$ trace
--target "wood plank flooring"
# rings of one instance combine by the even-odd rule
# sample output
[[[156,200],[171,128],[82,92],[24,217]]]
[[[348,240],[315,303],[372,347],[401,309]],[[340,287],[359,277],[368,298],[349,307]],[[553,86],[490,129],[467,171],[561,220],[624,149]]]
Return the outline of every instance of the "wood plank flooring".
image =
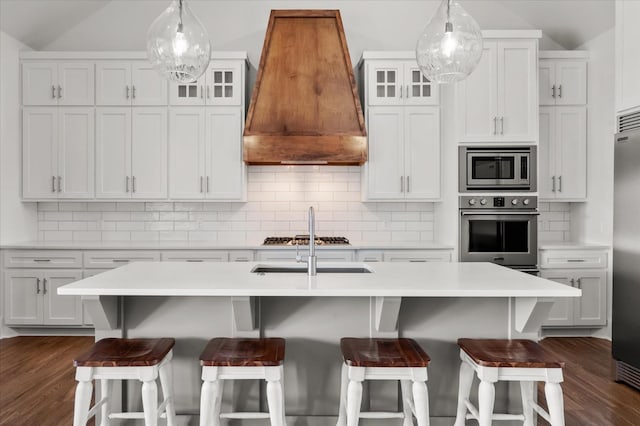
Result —
[[[0,340],[0,426],[55,426],[72,424],[75,384],[72,358],[92,345],[93,337],[33,337],[29,336]],[[547,338],[541,343],[566,362],[563,387],[565,404],[566,426],[640,426],[640,393],[632,388],[612,381],[611,343],[605,340],[589,338]],[[542,386],[539,390],[539,400],[544,401]],[[468,425],[476,424],[469,420]],[[540,425],[547,424],[540,420]]]

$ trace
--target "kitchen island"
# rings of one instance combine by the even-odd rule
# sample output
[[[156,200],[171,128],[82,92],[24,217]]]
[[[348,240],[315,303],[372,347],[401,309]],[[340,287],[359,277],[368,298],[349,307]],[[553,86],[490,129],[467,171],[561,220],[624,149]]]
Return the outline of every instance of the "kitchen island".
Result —
[[[432,357],[429,382],[431,410],[435,425],[440,417],[446,422],[455,413],[458,361],[456,341],[458,337],[522,337],[537,338],[540,325],[547,315],[555,298],[580,297],[580,290],[489,263],[319,263],[317,267],[347,267],[360,271],[349,273],[323,273],[310,277],[305,272],[252,272],[253,268],[277,265],[258,263],[193,263],[152,262],[132,264],[61,287],[59,295],[80,295],[96,326],[96,339],[107,337],[175,337],[176,406],[179,414],[197,414],[200,380],[198,357],[208,338],[229,336],[282,337],[287,339],[285,370],[285,398],[287,415],[300,418],[295,424],[330,424],[337,413],[340,363],[339,338],[347,336],[414,337]],[[260,409],[258,384],[225,387],[225,403],[237,409]],[[396,388],[376,383],[368,402],[372,409],[395,409],[397,404]],[[517,398],[500,397],[499,390],[495,410],[509,409],[512,402],[518,405]],[[128,403],[136,403],[131,391]],[[281,263],[277,266],[296,266]]]

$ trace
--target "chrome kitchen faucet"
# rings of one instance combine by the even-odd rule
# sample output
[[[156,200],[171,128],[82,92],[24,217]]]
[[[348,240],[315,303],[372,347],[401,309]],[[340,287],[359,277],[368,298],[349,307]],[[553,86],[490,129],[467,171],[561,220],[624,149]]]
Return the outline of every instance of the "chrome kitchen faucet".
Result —
[[[309,251],[307,261],[307,268],[309,276],[317,276],[317,258],[315,252],[315,218],[314,209],[311,205],[308,212],[309,238]],[[297,262],[301,262],[301,257],[298,253],[299,244],[296,243],[296,258]]]

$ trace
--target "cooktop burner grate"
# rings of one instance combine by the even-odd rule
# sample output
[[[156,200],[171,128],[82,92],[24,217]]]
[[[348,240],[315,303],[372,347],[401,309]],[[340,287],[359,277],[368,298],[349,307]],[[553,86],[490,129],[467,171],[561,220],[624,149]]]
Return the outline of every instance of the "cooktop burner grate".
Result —
[[[263,245],[309,245],[309,235],[297,235],[293,237],[268,237],[264,240]],[[350,245],[349,240],[345,237],[315,237],[315,245]]]

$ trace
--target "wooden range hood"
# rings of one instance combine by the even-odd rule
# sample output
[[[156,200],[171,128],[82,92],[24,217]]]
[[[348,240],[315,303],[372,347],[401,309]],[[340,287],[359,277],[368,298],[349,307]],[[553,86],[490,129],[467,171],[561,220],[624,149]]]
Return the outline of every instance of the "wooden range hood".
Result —
[[[272,10],[262,52],[260,63],[244,130],[244,161],[249,164],[310,164],[355,165],[365,163],[367,156],[367,134],[339,10]]]

